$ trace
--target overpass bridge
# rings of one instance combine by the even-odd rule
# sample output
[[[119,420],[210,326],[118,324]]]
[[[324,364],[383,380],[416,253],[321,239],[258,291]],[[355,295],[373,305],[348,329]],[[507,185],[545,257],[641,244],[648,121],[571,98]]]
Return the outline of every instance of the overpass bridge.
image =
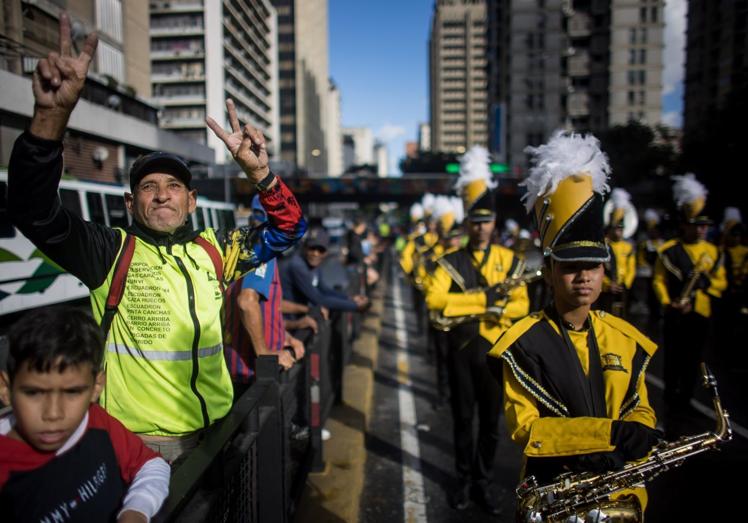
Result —
[[[341,177],[311,177],[283,176],[284,181],[289,185],[301,203],[324,203],[343,202],[365,204],[388,202],[409,205],[421,199],[425,193],[444,194],[452,194],[456,176],[448,174],[419,174],[399,177],[392,176],[388,177],[345,176]],[[220,200],[227,199],[235,203],[248,205],[255,192],[253,184],[243,177],[233,177],[226,179],[218,178],[198,180],[193,181],[201,195]],[[523,187],[518,187],[519,178],[501,177],[497,191],[497,205],[520,209],[519,197],[524,191]]]

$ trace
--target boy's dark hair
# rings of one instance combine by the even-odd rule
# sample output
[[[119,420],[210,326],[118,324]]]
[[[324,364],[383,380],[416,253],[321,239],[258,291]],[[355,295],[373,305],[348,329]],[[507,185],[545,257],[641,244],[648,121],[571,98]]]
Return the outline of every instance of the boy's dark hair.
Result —
[[[7,370],[11,381],[21,365],[26,364],[30,370],[47,373],[55,370],[62,373],[69,366],[75,366],[90,362],[95,376],[99,371],[103,360],[104,339],[100,328],[88,312],[71,307],[50,307],[36,310],[28,313],[12,326],[8,333],[9,349],[7,364]]]

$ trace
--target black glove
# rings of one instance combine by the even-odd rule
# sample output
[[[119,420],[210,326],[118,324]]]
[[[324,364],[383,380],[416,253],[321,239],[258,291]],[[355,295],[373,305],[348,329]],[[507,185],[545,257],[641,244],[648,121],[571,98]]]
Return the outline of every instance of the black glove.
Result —
[[[612,422],[611,437],[611,442],[621,454],[626,461],[638,460],[646,456],[653,446],[663,439],[663,433],[658,430],[652,429],[638,422],[617,420]]]
[[[621,453],[616,450],[611,452],[600,452],[575,456],[570,464],[571,471],[580,472],[584,472],[601,473],[613,470],[618,470],[624,467],[626,461]]]
[[[497,284],[490,287],[485,291],[486,299],[486,307],[490,307],[494,305],[498,300],[504,298],[505,294],[500,291],[500,284]]]
[[[711,282],[708,276],[704,274],[701,274],[698,279],[696,284],[696,288],[705,291],[711,286]]]

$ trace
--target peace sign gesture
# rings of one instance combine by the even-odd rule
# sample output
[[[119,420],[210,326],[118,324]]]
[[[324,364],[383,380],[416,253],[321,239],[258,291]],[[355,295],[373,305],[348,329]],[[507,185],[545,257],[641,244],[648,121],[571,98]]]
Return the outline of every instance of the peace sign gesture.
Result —
[[[255,184],[263,180],[269,173],[268,164],[269,160],[264,136],[262,132],[248,124],[242,128],[239,121],[234,103],[231,99],[226,99],[226,105],[232,132],[230,133],[225,130],[211,117],[206,117],[206,122],[209,128],[223,141],[227,148],[249,179]]]
[[[92,58],[97,46],[98,38],[94,32],[87,36],[82,52],[77,57],[72,54],[71,28],[68,13],[62,12],[59,21],[59,52],[51,52],[46,58],[40,59],[33,75],[32,87],[35,101],[35,114],[31,129],[32,133],[42,137],[58,139],[62,136],[68,118],[79,99]],[[48,127],[39,133],[35,131],[40,127]],[[39,119],[44,120],[44,125],[35,125],[40,123]]]

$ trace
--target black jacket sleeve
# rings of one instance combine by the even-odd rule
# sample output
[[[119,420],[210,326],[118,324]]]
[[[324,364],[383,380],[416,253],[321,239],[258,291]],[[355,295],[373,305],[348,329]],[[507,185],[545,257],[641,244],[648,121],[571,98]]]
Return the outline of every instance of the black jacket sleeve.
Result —
[[[58,188],[63,166],[62,142],[44,140],[25,132],[16,140],[10,159],[8,171],[8,209],[11,221],[21,232],[49,258],[82,281],[89,289],[95,289],[104,282],[121,244],[121,233],[102,224],[87,222],[62,206],[58,194]]]

